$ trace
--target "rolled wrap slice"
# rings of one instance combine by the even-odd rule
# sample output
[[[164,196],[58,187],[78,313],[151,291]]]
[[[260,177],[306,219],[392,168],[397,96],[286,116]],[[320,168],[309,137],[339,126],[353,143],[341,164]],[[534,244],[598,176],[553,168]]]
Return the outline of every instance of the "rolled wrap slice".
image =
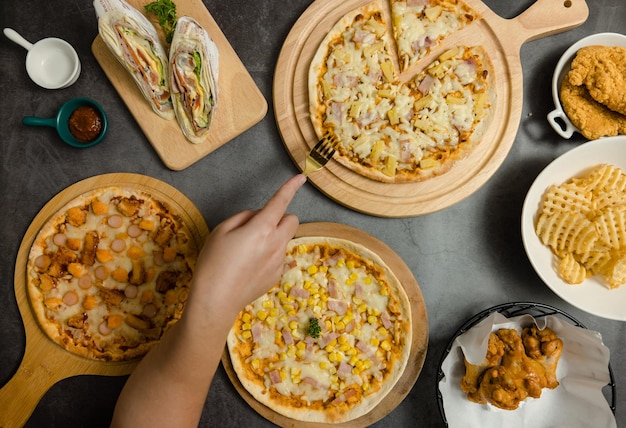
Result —
[[[170,95],[171,91],[168,76],[168,58],[165,50],[159,40],[157,31],[149,20],[137,10],[122,0],[95,0],[94,5],[98,19],[99,34],[109,49],[130,74],[140,90],[143,96],[158,115],[168,120],[175,118]]]
[[[195,144],[199,144],[207,138],[217,108],[218,92],[219,53],[217,47],[203,27],[192,18],[185,16],[178,19],[175,32],[170,46],[170,82],[172,90],[172,100],[176,117],[182,131],[188,140]]]

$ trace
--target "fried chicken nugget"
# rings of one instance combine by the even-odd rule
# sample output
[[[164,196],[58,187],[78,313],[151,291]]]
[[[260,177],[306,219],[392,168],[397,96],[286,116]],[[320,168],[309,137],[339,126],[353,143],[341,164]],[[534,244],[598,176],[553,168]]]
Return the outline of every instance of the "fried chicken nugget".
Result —
[[[569,77],[570,83],[575,86],[585,86],[594,100],[621,114],[626,116],[626,48],[618,46],[587,46],[578,50],[576,56],[572,62]]]
[[[561,103],[564,111],[574,126],[578,128],[583,136],[591,140],[606,136],[614,136],[620,134],[626,134],[626,116],[611,110],[591,97],[590,93],[584,85],[578,86],[572,84],[570,79],[571,71],[563,78],[560,94]]]

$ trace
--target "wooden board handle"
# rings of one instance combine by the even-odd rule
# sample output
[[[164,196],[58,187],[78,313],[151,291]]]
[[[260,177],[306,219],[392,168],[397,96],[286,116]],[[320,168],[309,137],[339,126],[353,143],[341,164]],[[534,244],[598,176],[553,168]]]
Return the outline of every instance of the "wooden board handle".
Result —
[[[525,42],[571,29],[585,22],[589,14],[589,10],[585,0],[538,0],[522,13],[511,21],[515,22],[520,28],[506,33],[520,37],[520,46]]]
[[[25,352],[25,356],[14,376],[0,390],[0,428],[24,426],[33,412],[43,395],[58,381],[67,376],[67,372],[59,369],[58,359],[52,358],[49,363],[41,352]]]

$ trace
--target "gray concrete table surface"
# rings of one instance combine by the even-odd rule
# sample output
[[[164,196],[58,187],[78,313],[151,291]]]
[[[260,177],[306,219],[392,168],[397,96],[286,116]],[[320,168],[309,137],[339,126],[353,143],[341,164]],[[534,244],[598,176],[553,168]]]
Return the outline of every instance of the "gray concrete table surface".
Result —
[[[163,164],[96,61],[90,48],[98,30],[91,0],[1,1],[0,26],[14,28],[32,42],[51,35],[68,40],[78,51],[83,67],[79,81],[68,89],[52,91],[39,88],[25,75],[25,50],[0,35],[0,266],[0,385],[4,385],[16,371],[24,352],[25,336],[13,289],[14,262],[24,233],[39,210],[58,192],[85,177],[112,172],[130,172],[148,175],[171,184],[188,196],[203,214],[210,228],[240,210],[260,207],[281,183],[298,171],[282,144],[273,113],[272,90],[275,63],[287,34],[312,1],[308,0],[276,1],[202,0],[269,102],[268,114],[260,123],[183,171],[172,171]],[[589,315],[559,298],[538,278],[526,256],[520,235],[520,215],[525,194],[540,171],[558,156],[586,141],[579,135],[564,141],[550,127],[545,117],[553,108],[551,93],[552,72],[561,54],[578,39],[597,32],[626,32],[626,6],[622,0],[587,0],[591,12],[585,24],[572,30],[523,44],[521,53],[524,84],[521,122],[512,149],[500,168],[484,186],[468,198],[440,212],[416,217],[389,219],[358,213],[331,200],[309,183],[299,192],[289,209],[303,222],[330,221],[357,227],[384,241],[401,256],[419,282],[428,309],[430,342],[424,367],[412,391],[395,410],[374,425],[378,427],[443,426],[436,400],[436,378],[439,360],[450,338],[464,321],[489,306],[516,301],[542,302],[560,308],[603,336],[604,343],[609,347],[619,395],[626,382],[626,323]],[[28,427],[93,427],[109,425],[114,405],[126,377],[79,376],[58,382],[45,394],[28,422]],[[99,100],[108,113],[111,127],[104,143],[86,150],[74,150],[60,142],[53,129],[29,128],[21,124],[23,115],[52,116],[66,99],[84,96]],[[273,426],[242,400],[220,365],[206,402],[200,426]],[[485,0],[486,5],[505,18],[515,17],[534,1]],[[622,398],[615,414],[619,425],[626,425],[626,407]]]

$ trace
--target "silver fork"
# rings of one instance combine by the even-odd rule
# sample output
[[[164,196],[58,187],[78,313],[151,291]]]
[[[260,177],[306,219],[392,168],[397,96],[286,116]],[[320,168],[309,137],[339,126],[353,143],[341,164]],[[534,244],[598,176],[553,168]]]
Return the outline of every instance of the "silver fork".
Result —
[[[338,142],[338,138],[335,134],[327,133],[313,148],[306,157],[305,166],[303,173],[305,176],[320,169],[325,166],[335,153]]]

